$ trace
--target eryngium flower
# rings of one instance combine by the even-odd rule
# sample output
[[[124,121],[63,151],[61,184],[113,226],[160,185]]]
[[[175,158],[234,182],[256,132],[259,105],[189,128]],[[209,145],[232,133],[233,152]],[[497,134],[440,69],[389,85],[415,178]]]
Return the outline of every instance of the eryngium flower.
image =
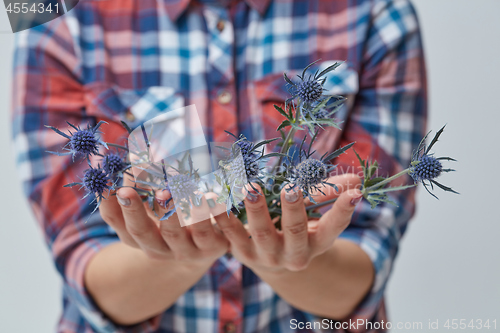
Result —
[[[327,166],[322,161],[312,158],[308,158],[297,165],[297,184],[304,188],[310,188],[319,184],[328,177],[327,170]]]
[[[301,80],[297,83],[293,82],[284,72],[284,77],[289,86],[289,90],[292,95],[292,99],[298,97],[300,100],[300,107],[304,104],[310,104],[318,101],[322,99],[324,89],[323,87],[326,78],[322,77],[326,74],[340,66],[340,63],[335,63],[318,74],[318,70],[314,75],[309,75],[306,79],[306,73],[309,68],[317,62],[313,62],[306,67],[303,71],[301,75],[296,76]]]
[[[52,152],[48,152],[59,156],[68,155],[72,155],[74,160],[74,156],[82,156],[86,157],[90,166],[89,155],[97,155],[99,150],[99,145],[102,145],[107,148],[107,144],[98,137],[100,125],[107,122],[101,121],[95,126],[91,127],[89,123],[86,129],[82,129],[68,122],[67,122],[76,132],[72,133],[70,129],[69,132],[70,136],[51,126],[45,126],[53,130],[58,134],[68,139],[69,141],[62,149],[69,151],[65,153]]]
[[[98,197],[102,197],[104,191],[109,188],[108,182],[110,179],[106,172],[101,168],[91,168],[86,170],[84,176],[82,180],[83,186],[87,189],[89,193],[95,193]]]
[[[428,147],[425,146],[425,141],[430,132],[423,138],[415,152],[414,152],[408,174],[414,179],[415,183],[420,182],[429,193],[436,198],[438,197],[429,191],[428,185],[433,189],[433,184],[446,191],[459,194],[451,188],[443,185],[435,180],[440,176],[442,172],[446,172],[455,171],[452,169],[444,169],[440,160],[456,161],[450,157],[435,157],[430,152],[430,150],[438,140],[445,127],[444,125],[435,135]]]
[[[230,175],[227,176],[232,179],[228,182],[232,183],[235,177],[243,176],[245,171],[246,177],[240,178],[242,179],[246,178],[248,182],[257,181],[261,178],[262,169],[260,161],[271,155],[264,155],[263,146],[275,140],[276,139],[264,140],[255,144],[247,139],[243,134],[238,137],[228,131],[227,133],[234,137],[237,141],[233,143],[228,160],[221,162],[225,167],[225,169],[230,170]],[[241,153],[241,159],[238,157]]]
[[[97,154],[98,150],[98,140],[92,130],[88,129],[79,130],[72,135],[70,139],[70,146],[72,150],[78,153],[86,155],[93,154]]]
[[[323,91],[323,87],[320,82],[315,79],[310,79],[312,80],[307,80],[300,83],[296,86],[296,94],[300,99],[306,103],[310,103],[319,100],[322,95]]]
[[[127,166],[127,163],[124,162],[122,157],[119,154],[115,153],[110,153],[106,155],[105,154],[103,161],[103,168],[109,176],[124,170]]]
[[[108,184],[110,179],[106,172],[99,166],[96,168],[91,167],[85,171],[84,176],[81,180],[81,182],[74,182],[63,186],[66,187],[72,187],[80,184],[80,189],[85,188],[86,192],[83,198],[85,198],[90,195],[96,196],[91,202],[97,201],[97,204],[91,215],[97,210],[101,202],[104,197],[104,192],[112,187]]]
[[[417,182],[425,180],[431,180],[436,178],[442,173],[443,167],[441,163],[438,159],[433,156],[427,155],[423,155],[417,159],[417,164],[413,167],[411,176]]]
[[[312,158],[307,158],[294,167],[289,170],[288,182],[293,186],[288,190],[295,190],[300,189],[306,198],[306,195],[314,204],[314,200],[311,195],[316,191],[324,194],[320,187],[330,186],[334,187],[336,186],[325,181],[329,178],[329,172],[334,168],[331,165],[327,166],[324,161]]]
[[[327,182],[330,173],[336,166],[331,164],[330,161],[337,157],[351,147],[354,143],[345,146],[331,153],[325,153],[320,159],[312,158],[315,151],[311,151],[313,143],[317,135],[314,135],[307,150],[302,150],[306,137],[304,137],[299,149],[299,161],[297,165],[292,164],[293,158],[289,158],[287,163],[285,163],[285,173],[287,181],[286,182],[292,186],[287,188],[288,191],[300,189],[303,193],[304,197],[308,197],[312,203],[316,203],[312,195],[317,191],[318,192],[324,195],[326,194],[320,189],[327,186],[337,189],[336,185]]]
[[[167,185],[168,189],[172,195],[173,199],[177,201],[185,201],[189,202],[189,199],[195,197],[195,193],[198,189],[198,185],[189,174],[174,174],[167,176],[168,181]]]

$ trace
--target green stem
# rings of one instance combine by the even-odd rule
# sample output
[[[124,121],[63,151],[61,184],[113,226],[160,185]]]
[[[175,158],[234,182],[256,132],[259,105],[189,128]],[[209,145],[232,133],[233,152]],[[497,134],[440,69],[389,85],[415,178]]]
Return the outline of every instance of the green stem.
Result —
[[[290,146],[290,142],[292,141],[295,134],[297,130],[293,127],[291,127],[289,132],[287,134],[284,141],[280,151],[281,154],[285,154],[288,150]],[[294,122],[298,123],[300,116],[300,109],[298,106],[296,109],[295,119]],[[283,160],[283,156],[280,156],[274,172],[281,166]],[[300,100],[298,100],[298,104],[296,105],[300,105]],[[286,107],[285,105],[285,109],[286,111]]]
[[[384,179],[384,180],[369,187],[364,189],[363,192],[363,194],[368,193],[368,192],[377,188],[379,188],[402,176],[408,174],[410,170],[410,168],[408,168],[388,178]]]
[[[338,199],[339,198],[335,198],[328,200],[314,205],[308,206],[305,207],[306,211],[311,210],[315,210],[313,209],[319,208],[326,205],[336,202]]]

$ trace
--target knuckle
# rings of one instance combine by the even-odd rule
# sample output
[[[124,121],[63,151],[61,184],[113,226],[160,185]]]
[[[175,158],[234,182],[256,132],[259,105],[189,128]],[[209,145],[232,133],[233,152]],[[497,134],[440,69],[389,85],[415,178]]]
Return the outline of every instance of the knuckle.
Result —
[[[134,226],[128,225],[127,224],[126,229],[129,233],[131,236],[140,238],[144,236],[147,233],[145,229],[136,227]]]
[[[212,238],[212,234],[209,229],[193,229],[192,232],[193,236],[201,240],[207,239],[211,239]]]
[[[264,242],[270,240],[275,232],[276,231],[269,228],[265,228],[261,229],[256,229],[250,232],[252,233],[252,237],[254,237],[257,242]]]
[[[226,224],[228,225],[220,225],[220,229],[224,235],[231,237],[231,236],[235,235],[237,231],[236,230],[236,226],[231,224]]]
[[[308,224],[300,222],[302,223],[297,223],[292,225],[286,226],[285,225],[285,230],[289,233],[293,235],[301,235],[307,232],[307,225]]]
[[[179,231],[170,229],[168,228],[162,228],[160,231],[161,234],[163,238],[171,240],[177,240],[181,238],[181,234]]]

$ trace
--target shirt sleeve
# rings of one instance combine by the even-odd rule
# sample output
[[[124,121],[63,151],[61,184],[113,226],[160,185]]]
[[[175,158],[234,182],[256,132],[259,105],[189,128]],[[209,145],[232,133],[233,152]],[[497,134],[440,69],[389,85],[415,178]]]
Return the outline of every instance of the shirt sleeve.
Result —
[[[371,11],[371,23],[367,34],[359,80],[359,88],[345,128],[342,132],[341,146],[356,141],[355,149],[363,159],[376,160],[380,164],[379,175],[388,177],[410,166],[411,154],[425,134],[427,108],[426,103],[426,82],[425,67],[420,33],[416,13],[410,2],[406,0],[395,1],[374,1]],[[392,192],[391,197],[398,205],[383,204],[373,209],[365,199],[358,205],[350,225],[340,236],[359,245],[368,255],[372,261],[375,272],[375,280],[369,293],[352,315],[352,320],[362,319],[372,320],[380,309],[385,288],[398,248],[399,243],[415,210],[415,187],[404,191]],[[362,173],[353,150],[341,156],[337,162],[340,169]],[[391,183],[391,186],[412,184],[412,179],[408,176]]]
[[[90,216],[95,206],[92,195],[82,201],[85,192],[75,187],[64,189],[63,185],[78,181],[87,167],[86,161],[68,156],[56,156],[46,151],[61,151],[67,140],[44,125],[54,126],[64,132],[70,129],[67,122],[80,126],[93,125],[102,120],[109,122],[102,140],[115,142],[126,133],[114,120],[100,116],[98,110],[88,115],[85,87],[82,79],[85,73],[69,26],[63,17],[17,34],[14,67],[13,104],[12,125],[17,164],[24,190],[53,257],[57,270],[63,279],[65,299],[63,316],[59,325],[61,330],[71,332],[122,332],[130,329],[114,325],[99,309],[84,286],[84,274],[86,266],[96,253],[108,245],[118,241],[117,235],[101,218],[98,212]],[[144,322],[136,327],[142,327],[141,332],[150,332],[152,323]]]

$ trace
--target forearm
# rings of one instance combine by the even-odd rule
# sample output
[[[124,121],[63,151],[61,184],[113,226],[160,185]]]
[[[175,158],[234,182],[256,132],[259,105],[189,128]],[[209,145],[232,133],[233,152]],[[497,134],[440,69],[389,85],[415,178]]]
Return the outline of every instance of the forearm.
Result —
[[[275,272],[261,271],[254,271],[258,276],[270,285],[277,294],[296,308],[324,317],[340,320],[348,316],[361,301],[370,289],[374,278],[373,264],[365,252],[354,243],[341,239],[337,239],[331,249],[321,255],[314,258],[306,269],[298,272],[284,271]]]
[[[115,322],[122,325],[129,325],[141,322],[161,313],[169,307],[183,294],[201,278],[204,273],[208,270],[212,263],[207,262],[203,264],[189,265],[177,262],[162,261],[150,259],[140,250],[131,247],[120,242],[109,246],[100,251],[89,263],[85,272],[85,281],[86,287],[102,311]]]

